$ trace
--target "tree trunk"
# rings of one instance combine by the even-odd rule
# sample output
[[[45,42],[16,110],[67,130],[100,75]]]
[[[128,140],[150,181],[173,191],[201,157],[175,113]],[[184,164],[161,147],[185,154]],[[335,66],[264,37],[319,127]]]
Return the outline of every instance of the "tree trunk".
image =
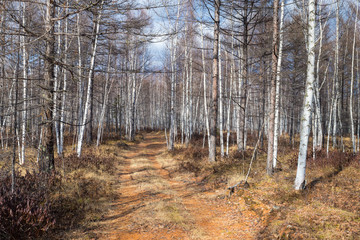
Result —
[[[25,140],[26,134],[27,112],[27,86],[28,70],[28,66],[27,61],[28,61],[26,45],[25,35],[25,31],[23,31],[24,36],[21,36],[22,54],[23,76],[23,108],[22,113],[21,142],[21,157],[19,162],[22,166],[25,162],[25,144],[26,146]],[[24,28],[26,25],[25,13],[26,11],[26,3],[22,3],[22,24]]]
[[[208,145],[210,149],[210,135],[209,118],[207,102],[206,77],[206,68],[205,57],[204,38],[203,28],[203,24],[200,24],[201,32],[201,39],[202,57],[202,64],[203,72],[204,96],[204,105],[205,119],[205,123],[208,139]]]
[[[83,115],[82,111],[83,107],[83,92],[82,71],[83,73],[82,64],[81,38],[80,23],[80,13],[78,13],[77,16],[77,34],[78,54],[78,67],[77,65],[78,71],[78,118],[78,125],[77,134],[76,132],[77,139],[79,139],[81,126],[82,122]],[[79,2],[79,0],[78,0],[78,4]]]
[[[60,156],[60,151],[59,153],[60,145],[59,147],[60,141],[59,126],[58,107],[58,92],[60,83],[59,79],[60,75],[60,69],[59,65],[55,65],[54,74],[54,92],[53,96],[54,100],[53,113],[54,126],[56,142],[57,152]],[[57,43],[56,54],[58,56],[60,56],[61,42],[61,35],[57,35],[57,40],[56,38]],[[61,21],[58,21],[56,25],[57,25],[57,32],[61,32]],[[60,10],[58,8],[58,14]]]
[[[46,44],[45,57],[44,61],[45,69],[44,80],[45,78],[45,86],[42,91],[43,91],[43,107],[44,105],[43,114],[44,118],[42,126],[42,141],[41,145],[40,152],[39,166],[41,171],[46,172],[54,171],[55,167],[54,160],[54,145],[55,141],[53,129],[54,129],[54,122],[53,115],[54,101],[53,103],[54,98],[53,94],[54,88],[55,70],[55,66],[54,62],[55,58],[55,44],[54,25],[54,21],[52,20],[55,16],[55,4],[54,0],[47,0],[46,3],[45,28],[45,35],[44,33]]]
[[[88,80],[87,98],[86,100],[84,112],[81,126],[80,127],[80,133],[78,138],[77,149],[77,154],[79,158],[81,156],[81,152],[83,140],[85,129],[87,118],[88,113],[90,105],[92,79],[94,68],[96,52],[97,48],[98,36],[100,25],[100,21],[102,13],[103,4],[104,0],[102,0],[100,4],[100,11],[98,14],[97,19],[94,26],[94,38],[92,42],[92,50]]]
[[[219,55],[219,46],[220,24],[220,8],[221,0],[215,0],[214,27],[214,35],[213,58],[213,75],[212,84],[213,82],[212,91],[212,97],[210,113],[210,137],[209,160],[211,162],[216,162],[216,146],[217,124],[218,102],[218,91],[219,69],[219,65],[218,61]]]
[[[11,177],[12,181],[11,188],[12,193],[16,192],[15,191],[16,177],[16,170],[15,172],[16,164],[16,152],[17,132],[17,116],[18,106],[17,108],[18,102],[18,80],[19,76],[18,76],[20,60],[19,57],[20,53],[18,52],[17,62],[16,67],[14,73],[15,94],[15,98],[13,102],[14,113],[13,114],[14,123],[13,132],[13,143],[12,156],[11,173]],[[9,99],[10,103],[11,99]]]
[[[277,56],[277,52],[278,30],[278,8],[279,0],[275,0],[273,8],[274,9],[273,18],[273,31],[272,54],[272,67],[270,96],[269,117],[268,136],[268,140],[267,163],[267,174],[272,176],[273,170],[274,145],[275,123],[275,112],[276,90],[276,84],[277,62],[278,58]]]
[[[177,25],[179,20],[180,14],[180,0],[178,0],[177,16],[175,26],[175,35],[171,42],[171,77],[170,98],[170,132],[168,150],[172,151],[173,149],[174,151],[174,143],[176,135],[177,130],[176,129],[175,114],[176,88],[176,71],[175,73],[176,65],[176,58],[177,36]],[[169,14],[167,18],[170,18]]]
[[[61,102],[60,119],[60,126],[59,133],[60,131],[59,147],[58,151],[60,156],[64,155],[63,154],[64,142],[64,131],[65,111],[66,98],[67,84],[67,71],[64,67],[63,72],[63,87],[62,92],[63,90]],[[66,67],[67,61],[68,41],[68,35],[67,37],[68,29],[68,21],[69,20],[65,19],[65,47],[64,60],[64,64]],[[65,13],[66,15],[68,12],[68,8],[66,8]],[[68,0],[66,2],[66,6],[68,6]]]
[[[355,57],[356,37],[356,33],[358,13],[358,3],[357,5],[356,12],[356,16],[354,26],[353,46],[352,51],[351,73],[351,79],[350,96],[349,109],[350,115],[351,135],[351,139],[352,143],[353,151],[355,154],[357,151],[356,146],[355,131],[354,126],[353,107],[353,98],[354,78],[354,65]]]
[[[280,107],[280,79],[281,79],[280,75],[282,60],[283,37],[284,5],[284,1],[286,0],[282,0],[281,5],[280,21],[279,48],[277,67],[276,76],[276,83],[275,104],[275,110],[274,131],[274,137],[273,158],[273,169],[277,168],[276,167],[277,162],[278,142],[279,135],[280,121],[279,111]]]
[[[335,56],[334,73],[335,71],[334,78],[334,83],[335,89],[334,87],[333,102],[333,131],[332,133],[333,147],[336,147],[337,143],[336,139],[337,133],[337,111],[339,96],[339,71],[338,73],[339,65],[339,20],[340,22],[339,15],[339,0],[337,0],[336,4],[336,37],[335,42],[336,40],[335,52]]]
[[[226,155],[229,156],[229,146],[231,126],[230,127],[231,121],[231,111],[232,93],[233,84],[234,72],[235,65],[234,60],[234,56],[231,57],[230,77],[230,84],[228,101],[227,118],[227,134],[226,151]],[[233,42],[232,40],[232,44],[233,46]],[[227,59],[228,61],[228,56]]]
[[[310,129],[310,120],[311,116],[313,95],[313,91],[315,76],[315,21],[316,13],[315,4],[315,0],[310,0],[309,3],[308,34],[308,51],[307,72],[307,76],[305,94],[303,106],[303,110],[301,118],[300,135],[300,141],[298,162],[297,169],[296,177],[294,186],[295,190],[299,190],[304,189],[306,184],[305,180],[306,164],[307,151]]]
[[[105,112],[107,107],[108,98],[109,94],[113,80],[111,81],[110,86],[110,87],[108,87],[110,79],[110,70],[111,52],[111,44],[109,48],[108,63],[107,70],[105,80],[104,94],[103,103],[100,115],[98,128],[97,135],[97,141],[96,146],[98,147],[100,144],[100,139],[103,132],[103,121],[105,116]]]
[[[224,149],[223,132],[223,111],[222,86],[222,72],[221,68],[222,63],[221,58],[221,36],[219,36],[219,91],[219,123],[220,141],[221,157],[224,157]]]

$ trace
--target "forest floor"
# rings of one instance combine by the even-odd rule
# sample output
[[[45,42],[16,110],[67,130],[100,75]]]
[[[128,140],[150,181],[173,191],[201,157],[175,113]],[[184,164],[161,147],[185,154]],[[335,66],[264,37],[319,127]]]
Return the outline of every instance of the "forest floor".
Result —
[[[29,148],[27,160],[23,167],[17,164],[16,189],[14,196],[10,189],[11,181],[8,158],[0,159],[0,179],[2,183],[0,191],[0,239],[35,239],[118,239],[262,239],[360,239],[360,155],[352,153],[349,139],[344,137],[344,148],[332,148],[328,154],[323,150],[317,151],[315,159],[310,149],[307,158],[306,179],[307,183],[304,191],[296,191],[292,188],[296,173],[298,150],[298,142],[289,145],[289,137],[285,135],[279,138],[278,165],[272,176],[266,175],[266,141],[259,145],[255,160],[250,164],[257,139],[257,135],[248,135],[248,146],[245,152],[237,152],[235,138],[230,138],[231,145],[228,156],[219,159],[214,163],[208,163],[208,149],[204,147],[203,136],[194,134],[188,146],[177,142],[174,151],[168,152],[163,132],[142,132],[137,135],[133,143],[115,136],[106,136],[102,145],[96,148],[92,145],[85,146],[81,158],[74,153],[70,138],[67,142],[66,156],[55,158],[55,172],[51,175],[37,174],[36,151]],[[247,183],[243,183],[250,166],[252,166]],[[229,192],[228,188],[240,182],[233,192]],[[16,205],[16,214],[8,214],[13,210]]]
[[[228,198],[225,189],[217,190],[201,182],[201,177],[195,177],[192,173],[180,171],[178,163],[167,151],[166,145],[163,133],[144,134],[144,139],[139,143],[126,145],[122,145],[117,141],[107,143],[116,147],[127,146],[114,155],[117,164],[115,167],[118,180],[113,186],[118,196],[111,204],[110,211],[92,228],[91,232],[78,233],[76,238],[83,239],[89,238],[104,239],[213,239],[256,239],[256,234],[263,226],[263,217],[259,215],[244,202],[236,198]]]
[[[307,185],[305,191],[294,191],[293,182],[295,178],[297,158],[297,148],[289,145],[287,136],[281,137],[278,158],[278,166],[272,177],[266,176],[266,151],[260,146],[248,180],[250,187],[246,188],[240,185],[231,196],[227,188],[243,180],[249,167],[254,145],[257,139],[253,136],[249,136],[247,152],[241,153],[236,150],[236,144],[231,145],[229,157],[220,158],[216,163],[209,163],[207,159],[207,148],[203,148],[203,137],[194,135],[188,147],[178,143],[174,151],[168,153],[163,132],[152,132],[137,136],[136,142],[128,142],[124,140],[107,140],[96,154],[110,159],[114,162],[111,187],[115,197],[111,198],[101,207],[102,214],[84,228],[79,228],[67,236],[72,239],[223,239],[360,239],[360,163],[358,155],[352,155],[351,150],[344,152],[332,149],[328,156],[323,150],[316,153],[316,160],[309,151],[307,170]]]
[[[332,148],[328,154],[323,150],[316,152],[316,159],[310,149],[307,159],[306,177],[307,181],[305,191],[295,191],[293,187],[296,171],[298,151],[298,141],[290,145],[288,136],[284,135],[279,139],[278,166],[272,176],[266,175],[266,141],[260,145],[252,165],[250,161],[257,139],[256,135],[248,135],[248,146],[245,152],[237,152],[234,135],[230,140],[229,156],[220,158],[214,163],[208,163],[208,150],[203,144],[203,136],[194,134],[188,146],[177,141],[174,151],[168,152],[163,132],[141,132],[132,143],[116,136],[107,136],[98,148],[91,145],[86,146],[80,159],[74,152],[70,137],[67,145],[66,154],[63,158],[55,157],[56,172],[48,178],[47,186],[34,190],[34,186],[43,186],[43,176],[35,174],[24,174],[28,171],[36,171],[36,150],[29,151],[25,166],[17,166],[18,173],[17,182],[19,205],[26,199],[33,199],[44,194],[49,207],[40,213],[49,220],[55,220],[48,230],[39,230],[40,239],[121,239],[125,240],[148,239],[306,239],[360,239],[360,156],[352,153],[349,139],[344,138],[344,150]],[[0,216],[12,222],[16,228],[6,228],[7,233],[21,236],[13,239],[29,239],[33,232],[20,231],[16,229],[32,229],[38,222],[32,212],[20,212],[19,219],[24,218],[21,214],[35,221],[23,223],[1,210]],[[1,176],[9,183],[1,185],[6,193],[6,186],[10,186],[9,165],[5,160],[0,162]],[[227,188],[239,182],[243,182],[231,194]],[[243,185],[249,166],[252,166],[247,182],[248,186]],[[11,201],[7,201],[4,208],[13,206]],[[33,207],[38,207],[39,203],[34,200]]]

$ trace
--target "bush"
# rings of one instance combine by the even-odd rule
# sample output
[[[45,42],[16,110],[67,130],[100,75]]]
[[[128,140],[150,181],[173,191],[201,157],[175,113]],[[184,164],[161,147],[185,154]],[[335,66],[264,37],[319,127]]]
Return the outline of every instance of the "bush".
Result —
[[[4,176],[2,179],[2,184],[0,188],[0,239],[31,239],[40,237],[50,228],[54,226],[55,220],[50,211],[50,205],[47,200],[48,192],[48,181],[49,179],[34,173],[28,173],[24,176],[20,176],[18,172],[15,185],[15,190],[12,194],[11,187],[11,177],[9,174]]]

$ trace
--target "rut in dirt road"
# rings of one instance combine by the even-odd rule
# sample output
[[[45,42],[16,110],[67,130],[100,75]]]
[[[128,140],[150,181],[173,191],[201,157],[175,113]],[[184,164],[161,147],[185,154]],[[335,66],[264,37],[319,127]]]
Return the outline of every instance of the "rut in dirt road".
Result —
[[[206,191],[197,184],[189,174],[180,174],[176,172],[177,168],[176,161],[167,154],[166,146],[163,135],[158,134],[146,134],[143,142],[131,146],[129,150],[122,151],[123,157],[119,165],[119,183],[116,187],[120,197],[114,202],[112,210],[104,220],[102,230],[97,232],[101,239],[254,239],[258,221],[257,217],[254,213],[246,214],[246,218],[241,212],[242,207],[237,203],[228,204],[226,199],[218,199],[219,192]]]

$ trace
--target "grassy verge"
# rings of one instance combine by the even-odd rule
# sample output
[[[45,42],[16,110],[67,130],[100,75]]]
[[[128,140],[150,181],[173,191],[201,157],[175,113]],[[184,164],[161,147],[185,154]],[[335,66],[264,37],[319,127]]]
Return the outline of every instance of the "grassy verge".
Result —
[[[11,194],[10,185],[11,187],[10,166],[6,158],[0,162],[0,166],[3,166],[0,175],[0,179],[2,183],[0,191],[0,216],[2,220],[0,224],[0,239],[31,239],[35,238],[46,239],[90,239],[94,237],[89,229],[94,228],[108,210],[111,202],[116,196],[114,188],[116,181],[116,168],[120,158],[116,156],[123,150],[118,145],[118,140],[110,140],[105,144],[98,148],[91,146],[84,148],[82,156],[78,158],[75,154],[69,154],[62,158],[55,158],[56,171],[51,176],[37,173],[36,150],[27,149],[27,157],[25,166],[16,166],[17,171],[16,178],[15,194]]]
[[[266,151],[260,148],[252,169],[249,180],[250,188],[238,188],[232,196],[232,200],[244,202],[247,209],[256,213],[261,220],[263,227],[257,234],[259,239],[360,239],[360,170],[359,157],[347,152],[341,152],[334,149],[327,157],[325,152],[318,152],[316,159],[312,160],[312,153],[308,155],[307,180],[307,188],[301,192],[293,191],[293,182],[295,178],[297,159],[297,149],[288,145],[286,139],[280,139],[279,167],[272,177],[266,176]],[[229,157],[221,158],[218,162],[211,164],[207,161],[207,148],[202,148],[202,137],[193,139],[188,149],[179,145],[171,155],[178,160],[179,171],[190,172],[200,181],[207,183],[208,187],[224,189],[244,179],[249,166],[254,140],[249,139],[249,146],[246,153],[238,153],[235,146],[231,146]],[[228,197],[227,193],[224,197]]]

